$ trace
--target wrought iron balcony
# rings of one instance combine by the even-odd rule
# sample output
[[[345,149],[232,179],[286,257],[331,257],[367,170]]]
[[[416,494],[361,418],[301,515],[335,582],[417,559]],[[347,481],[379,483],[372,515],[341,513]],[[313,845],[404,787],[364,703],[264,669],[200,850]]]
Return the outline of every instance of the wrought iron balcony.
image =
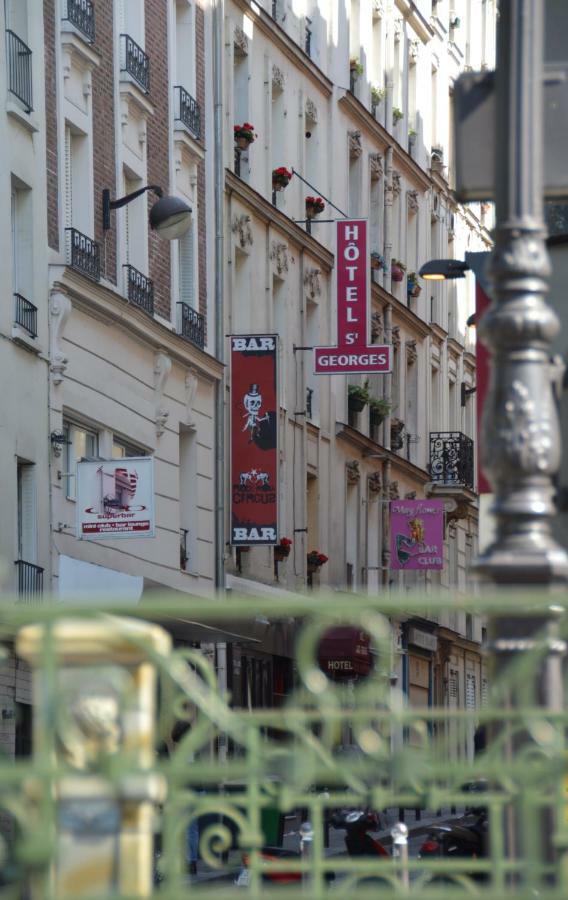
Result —
[[[99,244],[74,228],[67,228],[66,232],[68,235],[68,260],[70,267],[96,281],[100,281],[100,251]]]
[[[153,281],[144,275],[131,265],[128,264],[124,267],[127,271],[127,291],[129,301],[135,304],[152,316],[154,312],[154,288]]]
[[[66,20],[76,27],[87,40],[88,42],[93,43],[95,39],[95,21],[94,6],[92,0],[67,0],[66,4],[67,8]]]
[[[202,349],[205,347],[205,317],[184,302],[179,302],[178,305],[181,314],[180,331],[181,335],[189,340]]]
[[[44,569],[41,567],[23,560],[15,560],[18,572],[18,594],[23,602],[33,602],[33,599],[39,597],[43,594],[43,577]]]
[[[430,473],[432,482],[446,486],[466,487],[473,490],[474,484],[474,447],[472,439],[460,432],[430,432]]]
[[[21,295],[17,293],[14,294],[15,300],[15,323],[25,330],[34,339],[37,335],[37,308],[29,301]]]
[[[311,50],[312,28],[311,30],[312,21],[309,17],[305,17],[305,32],[304,47],[305,53],[309,56],[311,56]]]
[[[8,88],[23,104],[28,113],[32,111],[32,52],[27,46],[15,33],[8,29],[6,33],[8,73]]]
[[[149,93],[150,87],[150,63],[149,58],[139,45],[128,35],[122,33],[121,38],[122,46],[121,50],[122,54],[122,63],[121,70],[129,74],[145,93]]]
[[[241,172],[241,150],[235,146],[234,153],[234,170],[236,175],[240,178]]]
[[[181,86],[174,86],[175,106],[175,117],[176,121],[181,121],[197,140],[201,135],[201,113],[199,103]]]

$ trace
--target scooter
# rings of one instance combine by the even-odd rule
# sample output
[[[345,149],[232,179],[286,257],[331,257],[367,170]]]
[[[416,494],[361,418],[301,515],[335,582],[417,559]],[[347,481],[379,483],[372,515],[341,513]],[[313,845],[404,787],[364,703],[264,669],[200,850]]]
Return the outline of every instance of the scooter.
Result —
[[[301,861],[301,852],[279,847],[265,847],[260,851],[261,861],[271,863],[280,860],[296,859]],[[267,883],[288,884],[301,882],[303,876],[301,871],[289,870],[280,872],[274,871],[263,873],[262,880]],[[239,887],[249,887],[250,881],[249,854],[244,853],[242,859],[243,866],[233,884]],[[335,879],[334,873],[328,871],[325,875],[325,881],[330,882]],[[286,837],[298,836],[302,838],[302,830],[295,832],[286,832]]]
[[[487,855],[488,822],[486,809],[478,809],[468,813],[459,820],[449,825],[443,825],[431,826],[425,840],[420,849],[419,858],[424,859],[444,858],[453,859],[473,859],[482,858]],[[465,870],[463,874],[478,881],[486,879],[485,873],[469,873]],[[453,879],[443,876],[435,876],[435,881],[448,881]]]
[[[379,841],[371,836],[368,832],[380,830],[379,816],[373,812],[366,812],[359,810],[352,811],[342,811],[333,815],[330,822],[334,828],[345,829],[345,844],[349,856],[371,856],[388,857],[389,853]]]

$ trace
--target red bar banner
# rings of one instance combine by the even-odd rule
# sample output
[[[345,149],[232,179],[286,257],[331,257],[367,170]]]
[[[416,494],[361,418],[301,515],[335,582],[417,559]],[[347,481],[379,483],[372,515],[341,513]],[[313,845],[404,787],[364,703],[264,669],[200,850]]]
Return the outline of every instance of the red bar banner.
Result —
[[[392,371],[392,348],[387,345],[367,345],[368,320],[368,276],[370,261],[367,249],[367,221],[363,219],[339,220],[337,224],[336,255],[337,277],[337,347],[314,347],[314,374],[367,373],[383,373]]]
[[[277,544],[278,512],[277,506],[278,490],[278,414],[279,408],[277,392],[277,335],[243,335],[231,337],[231,544],[237,546]]]

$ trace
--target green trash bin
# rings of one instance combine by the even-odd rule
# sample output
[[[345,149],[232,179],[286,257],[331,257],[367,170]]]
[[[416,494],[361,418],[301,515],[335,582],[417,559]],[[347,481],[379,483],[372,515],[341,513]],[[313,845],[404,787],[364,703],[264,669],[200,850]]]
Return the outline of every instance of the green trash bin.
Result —
[[[284,816],[277,807],[264,807],[261,812],[261,828],[263,835],[263,840],[264,846],[282,847],[284,834]]]

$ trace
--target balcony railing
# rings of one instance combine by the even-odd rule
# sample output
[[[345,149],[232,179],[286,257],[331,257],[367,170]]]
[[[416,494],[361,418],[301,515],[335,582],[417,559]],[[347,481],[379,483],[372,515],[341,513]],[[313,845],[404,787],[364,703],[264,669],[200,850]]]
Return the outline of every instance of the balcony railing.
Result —
[[[304,50],[307,55],[311,57],[311,47],[312,31],[311,27],[312,23],[312,19],[306,17],[305,20]]]
[[[234,153],[234,170],[236,175],[240,178],[241,172],[241,150],[235,146]]]
[[[17,292],[15,295],[15,323],[24,329],[34,339],[37,335],[37,308],[29,301]]]
[[[146,94],[150,89],[150,64],[149,57],[129,35],[121,34],[122,48],[122,70],[128,73],[137,83]]]
[[[44,569],[32,563],[27,562],[23,560],[15,560],[18,572],[18,596],[25,602],[33,602],[33,599],[39,597],[43,594],[43,577]]]
[[[180,309],[181,316],[180,329],[180,333],[186,338],[202,349],[205,347],[205,317],[192,308],[185,303],[180,302],[177,304]]]
[[[68,235],[69,247],[69,265],[74,269],[95,281],[100,281],[100,251],[99,244],[74,228],[67,228],[66,231]]]
[[[67,0],[67,13],[66,20],[76,27],[89,42],[93,43],[95,39],[95,21],[94,6],[92,0]]]
[[[32,52],[22,40],[11,30],[6,30],[8,73],[8,88],[23,104],[27,112],[31,112],[33,108],[32,103]]]
[[[175,117],[177,121],[181,121],[193,135],[198,140],[201,135],[201,113],[199,103],[181,86],[175,86],[174,90],[175,94]]]
[[[306,419],[313,419],[313,401],[314,389],[307,387],[306,390]]]
[[[135,304],[152,316],[154,312],[154,286],[152,280],[140,272],[133,266],[128,264],[125,267],[127,271],[127,291],[129,301]]]
[[[431,432],[430,437],[430,473],[432,481],[438,484],[473,489],[474,485],[474,447],[472,439],[460,432]]]

